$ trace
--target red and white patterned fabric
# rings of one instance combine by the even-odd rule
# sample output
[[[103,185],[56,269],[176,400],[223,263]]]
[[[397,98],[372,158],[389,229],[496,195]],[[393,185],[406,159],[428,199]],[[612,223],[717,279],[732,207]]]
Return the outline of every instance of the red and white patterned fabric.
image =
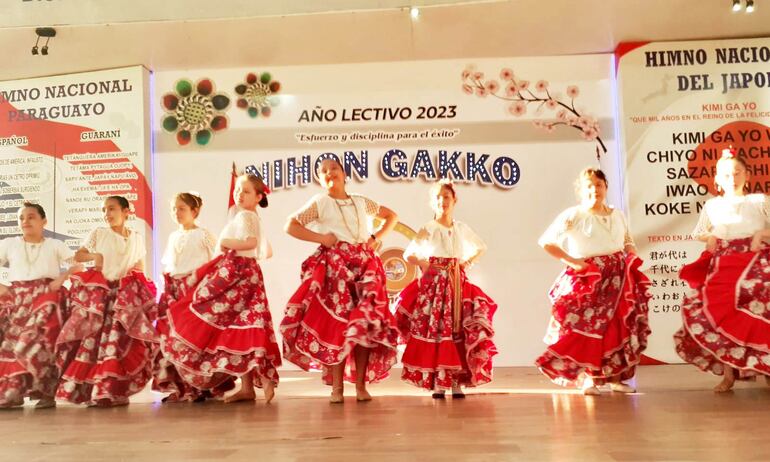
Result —
[[[237,378],[251,372],[255,386],[261,387],[265,379],[277,384],[279,380],[277,369],[281,364],[280,351],[275,336],[261,269],[254,258],[238,256],[234,251],[229,251],[198,269],[193,277],[198,281],[193,283],[185,296],[178,301],[170,304],[168,311],[168,333],[162,346],[166,360],[173,364],[182,380],[190,387],[208,390],[215,395],[220,395],[232,387],[232,382]]]
[[[750,252],[751,238],[730,240],[718,240],[717,250],[713,254],[705,251],[698,260],[682,268],[680,276],[692,289],[682,304],[683,327],[674,335],[676,351],[683,360],[713,374],[722,375],[726,366],[737,369],[741,378],[759,374],[770,375],[770,247],[765,245],[757,252]]]
[[[649,279],[638,270],[642,262],[636,255],[619,252],[613,254],[586,258],[589,269],[577,273],[571,268],[564,269],[548,293],[552,303],[552,317],[545,341],[550,344],[546,352],[536,360],[536,364],[544,374],[559,385],[582,385],[584,378],[590,378],[594,384],[600,385],[613,379],[627,380],[633,377],[647,343],[650,330],[648,321]]]
[[[12,283],[8,294],[0,299],[0,405],[22,404],[24,397],[35,399],[54,396],[59,378],[59,370],[56,364],[55,350],[56,340],[62,325],[64,316],[62,309],[66,295],[66,288],[53,293],[49,288],[50,278]]]
[[[390,369],[396,361],[398,333],[393,315],[390,311],[386,288],[386,278],[380,258],[365,244],[353,244],[339,242],[330,248],[322,247],[302,263],[301,284],[288,303],[280,328],[282,333],[284,358],[305,370],[315,369],[323,371],[323,381],[331,386],[331,366],[345,362],[345,379],[354,383],[356,375],[354,358],[350,355],[356,345],[370,349],[365,379],[369,383],[377,382],[387,377]]]
[[[200,396],[200,390],[191,386],[183,379],[173,363],[168,360],[165,345],[169,334],[168,319],[168,309],[170,305],[184,298],[186,294],[196,286],[198,281],[196,271],[187,275],[172,277],[167,273],[164,274],[164,291],[161,295],[158,305],[158,316],[156,327],[160,341],[160,347],[156,355],[154,363],[152,389],[161,392],[168,393],[183,401],[194,400]]]
[[[430,257],[430,266],[420,279],[415,280],[401,292],[396,315],[398,326],[406,345],[402,360],[403,366],[402,379],[408,383],[428,390],[449,389],[454,385],[473,387],[489,383],[492,378],[492,357],[498,353],[493,340],[494,333],[492,321],[498,306],[481,289],[468,281],[464,269],[457,267],[457,259]],[[459,330],[455,331],[455,307],[460,314]],[[456,289],[462,296],[455,302]]]
[[[71,315],[62,328],[57,340],[58,362],[63,375],[56,396],[74,403],[96,404],[98,400],[107,400],[114,404],[126,403],[130,395],[140,392],[151,378],[154,354],[157,348],[157,337],[152,323],[156,316],[155,285],[140,272],[133,271],[117,281],[107,281],[102,273],[93,269],[71,276],[72,285],[68,299]]]

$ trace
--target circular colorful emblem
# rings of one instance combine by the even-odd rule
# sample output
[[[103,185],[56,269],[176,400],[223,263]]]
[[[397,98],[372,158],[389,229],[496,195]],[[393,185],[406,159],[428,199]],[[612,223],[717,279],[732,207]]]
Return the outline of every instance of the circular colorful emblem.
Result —
[[[176,82],[173,92],[166,93],[162,98],[161,103],[165,113],[162,119],[162,126],[165,131],[175,134],[178,144],[183,146],[189,144],[193,137],[198,145],[205,146],[211,141],[214,132],[224,130],[228,125],[228,119],[224,113],[230,105],[230,99],[225,93],[216,93],[213,82],[207,78],[199,80],[194,86],[189,79],[181,79]]]
[[[265,72],[260,74],[254,73],[247,74],[245,81],[234,88],[238,96],[237,103],[238,107],[247,111],[248,115],[252,118],[257,118],[258,116],[269,117],[273,107],[277,106],[280,101],[276,95],[280,90],[281,86],[279,82],[273,80],[270,73]]]
[[[388,293],[390,298],[394,298],[410,283],[414,280],[417,274],[417,267],[406,260],[403,256],[404,249],[399,247],[391,247],[389,248],[380,250],[379,254],[382,261],[386,276],[386,284]],[[412,228],[400,222],[394,227],[394,231],[404,237],[408,242],[415,238],[416,233]]]

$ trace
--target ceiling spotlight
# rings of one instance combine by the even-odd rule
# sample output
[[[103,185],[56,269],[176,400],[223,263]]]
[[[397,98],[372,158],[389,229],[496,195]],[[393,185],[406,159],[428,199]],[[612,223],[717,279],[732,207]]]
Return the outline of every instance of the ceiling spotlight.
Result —
[[[754,10],[754,0],[747,0],[746,3],[746,7],[745,9],[746,13],[752,13]]]
[[[740,0],[732,0],[732,10],[733,12],[737,12],[741,10],[742,7],[741,4]]]
[[[51,38],[56,36],[56,32],[55,29],[48,27],[41,28],[36,28],[35,33],[36,31],[37,37],[36,42],[31,51],[32,55],[38,55],[39,53],[43,55],[48,55],[48,44]],[[40,49],[38,48],[40,37],[46,37],[46,42]]]
[[[418,19],[420,12],[419,8],[415,7],[411,7],[410,12],[411,18],[414,20]]]

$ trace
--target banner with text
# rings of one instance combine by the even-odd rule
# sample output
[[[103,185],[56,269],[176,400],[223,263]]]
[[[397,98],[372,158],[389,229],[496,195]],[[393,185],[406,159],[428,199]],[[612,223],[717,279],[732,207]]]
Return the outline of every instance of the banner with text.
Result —
[[[46,210],[48,221],[46,236],[63,240],[72,248],[79,248],[83,239],[95,226],[105,226],[101,209],[104,196],[118,194],[128,197],[135,212],[130,225],[144,235],[148,235],[153,223],[149,170],[149,119],[146,102],[149,98],[148,73],[143,67],[126,68],[22,80],[0,82],[0,238],[21,234],[15,217],[19,206],[25,201],[39,202]]]
[[[156,73],[154,105],[158,112],[156,127],[158,216],[159,236],[163,242],[175,226],[170,216],[170,200],[178,191],[200,191],[205,204],[199,221],[216,234],[226,224],[231,165],[259,172],[271,187],[270,208],[259,210],[276,256],[263,264],[273,317],[280,321],[285,304],[299,283],[299,266],[315,246],[291,239],[282,230],[288,216],[321,190],[314,169],[324,157],[338,157],[350,176],[349,191],[363,194],[397,211],[401,225],[386,238],[382,255],[393,297],[415,277],[415,270],[400,256],[415,231],[433,217],[428,200],[429,186],[439,178],[452,178],[458,185],[457,219],[466,222],[488,243],[489,251],[470,272],[470,278],[492,296],[500,306],[495,322],[500,366],[529,365],[545,349],[542,341],[549,315],[548,290],[561,266],[537,246],[537,238],[560,211],[575,203],[573,184],[579,170],[600,160],[613,178],[617,178],[612,99],[611,55],[409,62],[268,68],[206,69]],[[619,181],[613,181],[614,203],[621,207]]]
[[[767,193],[770,185],[770,90],[770,38],[637,44],[622,44],[618,49],[618,77],[621,112],[622,139],[626,154],[626,173],[629,198],[631,226],[641,256],[646,262],[644,270],[654,283],[651,310],[651,325],[653,332],[647,355],[662,361],[680,361],[673,348],[672,334],[681,326],[681,302],[687,288],[677,275],[683,264],[694,261],[704,248],[704,244],[690,238],[703,204],[716,193],[714,183],[715,165],[724,148],[733,146],[750,167],[749,185],[752,193]]]

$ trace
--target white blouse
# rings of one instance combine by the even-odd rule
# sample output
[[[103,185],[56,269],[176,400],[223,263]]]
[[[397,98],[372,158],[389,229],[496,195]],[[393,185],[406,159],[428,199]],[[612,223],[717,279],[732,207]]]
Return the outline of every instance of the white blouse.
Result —
[[[172,276],[187,275],[212,259],[215,251],[216,238],[207,230],[203,228],[196,228],[189,230],[180,229],[171,233],[161,262],[164,266],[164,272]]]
[[[770,222],[770,204],[767,197],[763,194],[751,194],[746,196],[726,197],[720,196],[709,199],[702,208],[699,220],[692,234],[693,238],[697,239],[710,234],[720,239],[737,239],[750,237],[757,232],[767,227]]]
[[[83,247],[92,253],[99,253],[103,255],[103,261],[102,273],[108,281],[116,281],[123,277],[145,257],[146,252],[144,238],[135,231],[128,228],[128,237],[124,237],[107,227],[99,227],[92,231],[83,243]]]
[[[578,206],[574,206],[561,213],[538,240],[538,245],[543,246],[550,244],[557,245],[573,258],[586,258],[595,256],[608,255],[624,250],[625,246],[634,244],[624,217],[621,212],[613,208],[608,216],[594,214]]]
[[[466,261],[478,253],[486,251],[487,247],[483,240],[466,224],[455,220],[451,227],[447,227],[433,220],[424,225],[420,230],[417,235],[410,243],[404,252],[404,258],[414,256],[421,260],[425,260],[431,257],[448,258],[455,258],[461,261]]]
[[[219,252],[221,248],[221,241],[225,239],[233,239],[244,240],[251,237],[257,238],[258,243],[256,248],[249,250],[244,250],[236,251],[236,255],[246,257],[250,257],[259,260],[263,260],[269,258],[272,252],[269,242],[262,230],[261,221],[259,216],[256,212],[247,210],[240,210],[231,221],[230,220],[220,234],[216,247]]]
[[[8,263],[9,269],[8,282],[29,281],[46,278],[54,279],[60,276],[62,267],[73,263],[72,259],[74,252],[61,241],[47,237],[40,243],[33,244],[25,242],[21,236],[0,240],[0,267]]]
[[[308,225],[317,232],[322,234],[331,233],[336,236],[338,240],[353,244],[367,243],[373,231],[374,218],[379,214],[380,207],[378,203],[364,196],[351,194],[348,199],[335,199],[323,193],[316,195],[304,206],[291,217],[304,226]]]

